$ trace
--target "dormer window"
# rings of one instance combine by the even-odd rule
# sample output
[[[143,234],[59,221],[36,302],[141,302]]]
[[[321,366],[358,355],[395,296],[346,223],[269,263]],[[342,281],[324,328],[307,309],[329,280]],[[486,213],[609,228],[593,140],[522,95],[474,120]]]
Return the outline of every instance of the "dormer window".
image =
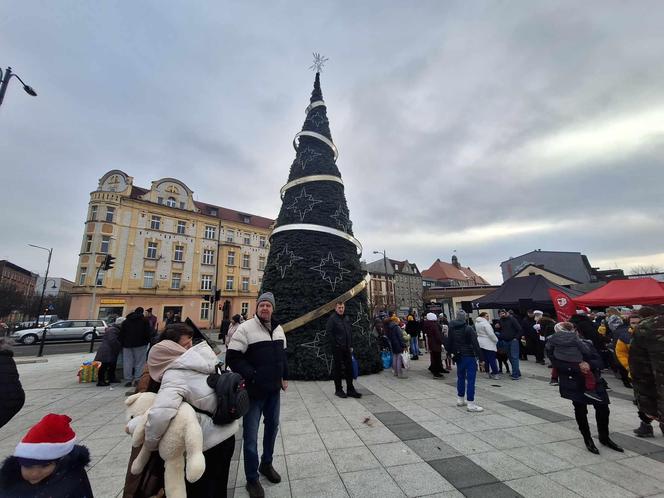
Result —
[[[167,201],[166,199],[166,204],[167,206],[172,208],[176,207],[177,203],[175,198],[173,197],[168,197]]]
[[[249,224],[250,222],[251,221],[249,216],[244,216],[243,218],[243,222]]]
[[[209,214],[212,216],[217,216],[218,214],[218,210],[215,208],[210,208],[209,210]]]

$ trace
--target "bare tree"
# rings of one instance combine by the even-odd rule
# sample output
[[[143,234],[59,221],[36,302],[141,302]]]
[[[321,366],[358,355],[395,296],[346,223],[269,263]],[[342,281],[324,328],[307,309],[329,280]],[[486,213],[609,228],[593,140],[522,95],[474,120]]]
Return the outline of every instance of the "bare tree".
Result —
[[[630,275],[648,274],[657,273],[661,273],[662,269],[656,265],[638,265],[631,268],[629,272]]]

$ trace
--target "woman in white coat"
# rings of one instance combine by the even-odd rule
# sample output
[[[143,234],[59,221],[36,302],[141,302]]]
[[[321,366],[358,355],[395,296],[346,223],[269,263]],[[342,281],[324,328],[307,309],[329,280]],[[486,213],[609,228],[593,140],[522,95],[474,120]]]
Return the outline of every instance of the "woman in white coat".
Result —
[[[150,375],[153,380],[161,383],[156,399],[147,416],[144,445],[151,450],[156,450],[161,439],[182,402],[187,402],[196,410],[203,434],[203,453],[206,463],[206,468],[202,477],[194,483],[187,482],[187,498],[201,498],[226,497],[229,469],[235,445],[235,434],[240,427],[237,421],[223,425],[214,425],[211,417],[201,412],[214,413],[217,406],[217,397],[214,391],[207,383],[208,376],[216,371],[216,366],[219,361],[215,353],[205,341],[193,346],[193,330],[184,323],[169,324],[161,336],[162,340],[151,348],[147,362]]]
[[[496,357],[497,345],[498,339],[489,320],[489,316],[487,312],[482,312],[475,321],[475,326],[479,345],[486,363],[490,369],[489,377],[493,379],[499,379],[499,374]]]

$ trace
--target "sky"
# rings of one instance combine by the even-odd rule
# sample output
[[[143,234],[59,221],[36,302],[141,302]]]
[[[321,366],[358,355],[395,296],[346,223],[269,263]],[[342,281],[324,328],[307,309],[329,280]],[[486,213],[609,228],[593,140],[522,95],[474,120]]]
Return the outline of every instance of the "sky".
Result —
[[[299,1],[227,2],[122,1],[118,2],[5,0],[0,7],[0,66],[11,68],[39,93],[30,98],[13,79],[0,110],[0,173],[4,185],[0,218],[0,257],[43,275],[47,254],[27,244],[53,247],[52,276],[74,279],[90,194],[103,174],[112,169],[124,170],[143,188],[161,177],[177,177],[189,186],[198,200],[275,219],[280,207],[279,188],[285,183],[294,154],[292,138],[301,128],[313,81],[312,51],[330,58],[322,74],[322,87],[356,237],[363,243],[365,260],[376,260],[373,250],[385,250],[391,259],[407,259],[426,270],[437,257],[448,262],[455,250],[460,262],[496,284],[501,283],[499,262],[535,249],[583,252],[594,267],[630,269],[638,265],[664,266],[664,186],[664,65],[660,64],[664,46],[664,10],[660,1],[413,1],[311,2]]]

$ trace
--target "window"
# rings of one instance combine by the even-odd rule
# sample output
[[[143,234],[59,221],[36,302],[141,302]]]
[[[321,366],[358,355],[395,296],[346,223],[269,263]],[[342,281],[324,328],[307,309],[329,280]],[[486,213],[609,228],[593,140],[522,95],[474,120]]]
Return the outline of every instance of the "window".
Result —
[[[249,216],[243,216],[243,222],[249,224],[250,222],[251,221]]]
[[[250,234],[245,233],[244,235],[243,233],[243,243],[246,245],[250,245],[251,243],[251,238]]]
[[[174,273],[172,274],[171,283],[171,289],[179,289],[181,284],[181,280],[182,274],[180,273]]]
[[[86,236],[84,252],[91,252],[92,248],[93,237],[92,235],[88,235]]]
[[[85,285],[85,283],[87,275],[87,268],[85,267],[80,267],[80,270],[78,284],[81,285]]]
[[[260,248],[264,248],[266,245],[266,237],[264,236],[260,236],[259,239],[259,246]]]
[[[185,234],[186,232],[186,222],[181,220],[178,220],[177,223],[177,234]]]
[[[160,230],[161,218],[160,216],[152,215],[151,220],[150,228],[154,230]]]
[[[211,265],[215,263],[213,263],[214,255],[214,250],[210,249],[204,249],[203,251],[202,264],[207,265]]]
[[[163,197],[158,197],[157,200],[158,204],[163,204],[164,200]]]
[[[209,210],[209,214],[212,216],[217,216],[218,214],[218,210],[215,208],[210,208]]]
[[[266,260],[265,256],[259,256],[259,270],[264,270],[265,268]]]
[[[204,238],[207,239],[212,239],[212,240],[216,238],[216,227],[208,225],[205,226]]]
[[[241,288],[243,292],[248,292],[249,290],[249,277],[242,277],[242,286]]]
[[[225,289],[228,290],[233,290],[234,286],[234,276],[227,276],[226,281],[226,285]]]
[[[250,267],[250,254],[246,253],[244,253],[242,257],[242,268],[249,269]]]
[[[177,203],[175,198],[173,197],[169,197],[166,202],[166,205],[173,208],[176,207]]]
[[[211,290],[212,286],[212,275],[202,275],[201,280],[201,290]]]
[[[99,270],[96,277],[97,278],[96,282],[96,286],[103,286],[104,277],[105,271],[103,270]]]
[[[156,242],[148,242],[147,249],[147,253],[146,257],[150,259],[157,259],[157,253],[158,243]]]
[[[154,271],[144,271],[144,275],[143,286],[145,288],[153,288],[154,284],[154,275],[155,275]]]
[[[185,202],[181,201],[179,204],[180,205],[180,209],[185,209]]]
[[[203,320],[209,320],[210,304],[209,302],[205,301],[201,302],[200,315],[200,319]]]
[[[103,253],[107,253],[109,252],[110,240],[110,236],[102,236],[102,239],[100,248],[100,252]]]
[[[94,205],[92,205],[90,209],[90,220],[92,221],[96,221],[97,219],[97,214],[98,206]]]
[[[234,231],[232,230],[227,230],[226,233],[226,241],[229,242],[233,242],[234,240]]]
[[[182,245],[175,245],[174,254],[174,261],[183,261],[184,246]]]
[[[235,252],[233,251],[229,251],[227,255],[227,265],[230,266],[234,266],[235,264]]]
[[[249,303],[247,302],[242,302],[241,305],[241,313],[242,315],[246,315],[248,313],[249,307]]]
[[[110,222],[112,223],[114,219],[115,209],[114,207],[107,206],[106,209],[106,219],[105,217],[106,222]]]

